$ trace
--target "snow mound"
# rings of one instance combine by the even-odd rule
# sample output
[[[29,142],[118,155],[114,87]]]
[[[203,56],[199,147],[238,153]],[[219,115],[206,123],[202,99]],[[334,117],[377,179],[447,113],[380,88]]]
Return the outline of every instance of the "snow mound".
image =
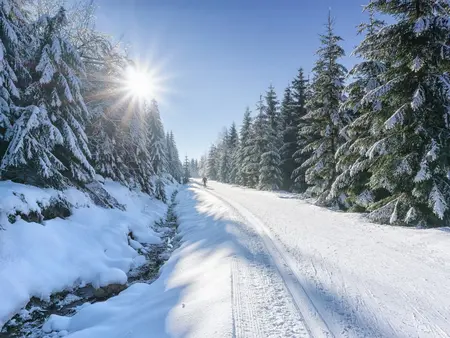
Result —
[[[112,284],[126,284],[127,280],[127,276],[125,272],[123,270],[116,268],[111,268],[100,273],[96,279],[93,283],[94,288],[98,288],[103,287]]]
[[[66,331],[70,322],[70,318],[53,314],[49,317],[49,318],[47,322],[43,325],[43,330],[44,332],[49,333],[53,331]]]
[[[79,285],[92,284],[95,288],[113,283],[124,284],[128,281],[126,273],[133,267],[143,263],[135,248],[139,248],[139,242],[154,244],[162,242],[159,236],[151,227],[155,221],[165,215],[167,205],[143,193],[131,190],[117,183],[106,180],[102,186],[125,207],[125,211],[98,207],[90,200],[88,195],[74,188],[69,189],[61,192],[53,189],[45,189],[4,181],[0,183],[0,240],[0,327],[27,303],[32,296],[45,300],[53,293]],[[52,198],[60,198],[72,205],[72,215],[65,219],[55,218],[38,223],[28,222],[18,217],[12,225],[8,220],[8,215],[38,211],[49,204]],[[129,245],[129,236],[134,238],[133,247]]]

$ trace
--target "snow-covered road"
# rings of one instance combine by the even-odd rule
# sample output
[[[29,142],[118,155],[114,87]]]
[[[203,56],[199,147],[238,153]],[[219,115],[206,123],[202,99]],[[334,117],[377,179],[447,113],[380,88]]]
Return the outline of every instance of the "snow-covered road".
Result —
[[[317,330],[319,325],[321,331],[338,337],[450,337],[450,233],[447,229],[421,230],[384,226],[367,223],[360,216],[340,213],[313,206],[290,195],[256,191],[213,182],[207,192],[230,206],[230,214],[240,214],[245,225],[259,234],[281,275],[309,329],[316,336],[323,336]]]
[[[183,244],[164,266],[160,277],[152,284],[134,284],[119,295],[107,301],[85,306],[72,318],[52,318],[46,325],[58,331],[65,330],[72,338],[104,337],[238,337],[444,337],[450,337],[450,264],[448,260],[450,249],[450,232],[443,230],[420,230],[376,225],[365,222],[360,216],[335,212],[313,206],[292,195],[257,191],[211,182],[206,189],[196,182],[187,189],[179,193],[177,210]]]

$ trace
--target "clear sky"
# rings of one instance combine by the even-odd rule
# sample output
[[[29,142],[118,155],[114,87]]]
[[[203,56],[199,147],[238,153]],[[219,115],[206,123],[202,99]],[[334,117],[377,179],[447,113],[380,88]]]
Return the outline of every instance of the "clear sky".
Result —
[[[355,26],[368,18],[361,8],[369,0],[96,0],[99,5],[97,26],[101,30],[130,45],[130,54],[157,69],[167,91],[158,99],[165,128],[174,132],[181,156],[199,158],[216,138],[220,130],[234,121],[240,125],[246,105],[253,109],[261,93],[272,83],[281,99],[285,88],[297,73],[298,67],[303,67],[308,74],[315,60],[315,52],[319,46],[318,34],[323,32],[329,9],[335,19],[335,32],[345,39],[342,44],[348,56],[360,40]],[[355,59],[347,56],[342,61],[349,68]]]

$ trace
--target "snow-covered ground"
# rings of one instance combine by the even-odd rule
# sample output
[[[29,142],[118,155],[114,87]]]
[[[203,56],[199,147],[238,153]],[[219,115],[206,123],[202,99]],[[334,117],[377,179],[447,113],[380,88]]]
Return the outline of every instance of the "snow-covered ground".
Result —
[[[124,284],[127,280],[126,273],[133,267],[142,263],[142,257],[129,244],[128,234],[132,232],[134,239],[141,243],[160,243],[160,237],[151,227],[155,221],[164,216],[167,205],[143,193],[132,191],[115,182],[105,181],[104,187],[117,201],[126,207],[125,211],[117,209],[107,209],[96,206],[85,193],[72,188],[61,193],[52,189],[44,189],[3,181],[0,185],[0,238],[0,327],[33,297],[47,299],[51,294],[65,289],[90,283],[96,288],[112,283]],[[61,196],[72,205],[73,214],[66,219],[56,218],[44,221],[44,225],[25,221],[19,217],[15,223],[10,224],[7,219],[7,215],[19,212],[26,215],[32,211],[39,211],[50,203],[51,199]]]
[[[329,329],[335,336],[370,337],[450,337],[450,229],[413,229],[371,224],[364,220],[361,215],[340,213],[313,206],[288,194],[281,194],[244,189],[218,183],[211,183],[211,192],[239,207],[240,211],[253,219],[254,224],[259,222],[275,239],[300,280],[304,289]]]
[[[313,206],[290,195],[255,191],[212,182],[207,189],[194,182],[189,188],[179,193],[177,211],[180,223],[179,231],[183,243],[164,266],[159,278],[152,284],[134,284],[117,296],[106,301],[84,306],[71,318],[54,316],[44,325],[46,331],[78,338],[103,337],[376,337],[449,337],[450,331],[450,268],[448,260],[450,248],[450,233],[444,229],[424,230],[400,228],[370,224],[357,215],[334,212]]]

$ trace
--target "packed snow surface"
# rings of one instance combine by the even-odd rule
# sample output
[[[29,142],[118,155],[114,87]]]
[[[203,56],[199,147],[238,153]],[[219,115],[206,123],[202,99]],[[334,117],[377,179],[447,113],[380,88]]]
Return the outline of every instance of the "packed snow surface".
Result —
[[[361,215],[336,212],[315,206],[299,199],[294,194],[261,192],[250,189],[244,189],[218,183],[211,183],[211,192],[240,207],[243,211],[255,216],[281,247],[309,297],[328,328],[335,336],[362,337],[450,337],[450,331],[450,232],[449,228],[435,229],[415,229],[372,224],[366,221]]]
[[[94,205],[87,195],[76,189],[71,189],[61,192],[51,189],[43,189],[5,181],[0,183],[0,259],[0,327],[33,297],[47,299],[52,293],[76,286],[81,286],[91,282],[94,288],[114,283],[124,284],[127,280],[126,272],[132,267],[142,264],[142,258],[135,249],[139,243],[160,243],[160,238],[151,228],[155,220],[164,216],[167,206],[145,194],[131,190],[117,183],[105,181],[104,188],[126,207],[126,211],[102,208]],[[27,214],[47,206],[52,198],[61,196],[73,205],[72,215],[66,219],[56,218],[46,221],[42,224],[27,222],[19,218],[13,225],[9,223],[6,215],[18,212]],[[131,231],[135,239],[134,248],[128,244],[128,235]]]

